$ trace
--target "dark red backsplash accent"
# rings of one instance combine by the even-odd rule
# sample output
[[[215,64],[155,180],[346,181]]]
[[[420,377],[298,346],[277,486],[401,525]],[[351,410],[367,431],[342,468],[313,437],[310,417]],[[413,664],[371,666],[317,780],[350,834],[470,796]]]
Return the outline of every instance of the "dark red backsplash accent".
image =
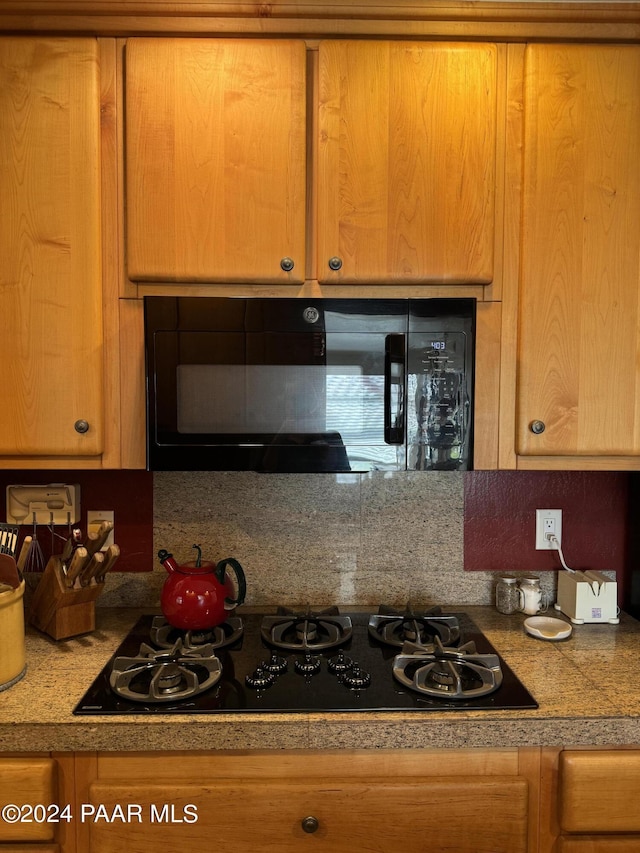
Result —
[[[562,509],[562,548],[567,565],[575,569],[616,570],[619,584],[625,584],[629,475],[625,473],[595,472],[477,472],[465,473],[464,546],[465,569],[471,571],[487,570],[503,572],[556,570],[562,567],[557,551],[536,551],[535,546],[535,523],[536,509]]]
[[[116,571],[151,571],[153,567],[153,475],[145,471],[99,471],[22,470],[18,471],[0,471],[0,500],[2,519],[6,519],[6,486],[14,484],[38,484],[63,483],[80,485],[81,530],[86,533],[86,510],[113,510],[115,514],[115,540],[121,550],[121,555],[115,567]],[[47,526],[37,525],[38,540],[47,560],[52,551],[52,536]],[[25,534],[31,535],[33,528],[30,524],[20,527],[19,544]],[[54,553],[61,553],[63,543],[61,539],[54,539]],[[67,527],[55,527],[56,533],[67,536]]]

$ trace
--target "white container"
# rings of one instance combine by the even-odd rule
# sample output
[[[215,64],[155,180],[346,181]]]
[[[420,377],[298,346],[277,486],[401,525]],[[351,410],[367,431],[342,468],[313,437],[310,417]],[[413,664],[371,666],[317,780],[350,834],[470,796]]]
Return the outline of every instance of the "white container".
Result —
[[[522,594],[522,601],[520,606],[520,610],[527,615],[534,615],[547,610],[547,601],[540,587],[540,580],[536,577],[525,577],[520,580],[519,587]]]
[[[558,575],[558,587],[556,609],[568,616],[574,624],[598,623],[619,624],[619,609],[617,603],[617,583],[598,571],[574,572],[561,571]]]
[[[25,588],[24,579],[16,589],[11,588],[0,593],[0,691],[6,690],[22,678],[26,671],[26,661],[23,599]]]

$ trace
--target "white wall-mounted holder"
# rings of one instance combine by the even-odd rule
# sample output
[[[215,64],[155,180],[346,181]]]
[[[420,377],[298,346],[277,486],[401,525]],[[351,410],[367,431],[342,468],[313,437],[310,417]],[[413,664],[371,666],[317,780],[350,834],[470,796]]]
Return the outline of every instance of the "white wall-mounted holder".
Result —
[[[6,489],[6,505],[7,523],[23,525],[70,525],[76,523],[80,520],[80,484],[61,484],[55,483],[46,485],[8,485]]]

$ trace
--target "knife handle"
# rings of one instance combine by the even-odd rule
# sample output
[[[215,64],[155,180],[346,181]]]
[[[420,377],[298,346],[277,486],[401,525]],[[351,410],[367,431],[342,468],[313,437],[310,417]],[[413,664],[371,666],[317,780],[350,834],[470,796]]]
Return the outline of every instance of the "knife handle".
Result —
[[[76,528],[72,530],[71,534],[65,542],[61,556],[62,563],[66,565],[77,546],[81,544],[81,530]]]
[[[32,536],[27,535],[24,540],[21,548],[17,562],[17,567],[21,573],[22,572],[26,564],[27,557],[32,543]]]
[[[116,543],[108,547],[105,553],[105,559],[101,571],[96,577],[96,581],[100,583],[104,582],[106,574],[112,569],[120,554],[120,548]]]
[[[92,579],[98,575],[102,570],[105,559],[105,554],[99,550],[91,556],[81,573],[79,579],[82,586],[86,586],[90,584]]]
[[[103,521],[100,525],[97,531],[88,534],[87,537],[86,545],[88,553],[91,557],[95,553],[101,550],[114,527],[114,523],[110,521]]]
[[[87,548],[80,546],[74,551],[68,566],[66,575],[67,585],[68,586],[73,588],[74,582],[81,572],[88,556]]]

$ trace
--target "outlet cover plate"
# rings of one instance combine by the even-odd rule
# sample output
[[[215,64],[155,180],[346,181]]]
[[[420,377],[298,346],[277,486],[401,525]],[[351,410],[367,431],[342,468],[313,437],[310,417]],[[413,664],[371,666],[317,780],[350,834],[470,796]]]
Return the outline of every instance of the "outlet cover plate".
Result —
[[[536,509],[536,550],[556,550],[556,545],[546,538],[546,534],[549,530],[549,525],[552,525],[554,535],[556,536],[560,546],[562,542],[562,510],[558,509]]]

